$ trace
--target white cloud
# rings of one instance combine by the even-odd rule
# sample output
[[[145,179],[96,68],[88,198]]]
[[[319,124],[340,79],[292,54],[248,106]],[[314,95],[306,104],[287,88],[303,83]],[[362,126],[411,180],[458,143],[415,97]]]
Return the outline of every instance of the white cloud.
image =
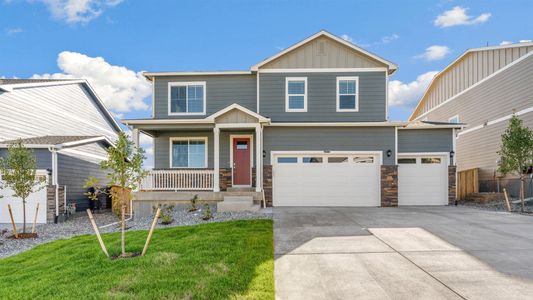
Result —
[[[519,40],[519,43],[528,43],[532,42],[532,40]]]
[[[350,38],[350,36],[346,34],[342,34],[341,37],[343,39],[346,41],[353,43],[353,40],[351,36]]]
[[[47,78],[60,79],[83,78],[88,80],[109,109],[120,112],[128,112],[134,110],[146,110],[150,107],[143,100],[151,94],[151,84],[143,77],[141,72],[135,72],[124,67],[112,65],[107,62],[101,57],[90,57],[81,53],[65,51],[59,54],[57,61],[59,67],[63,73],[47,74],[35,74],[31,78]]]
[[[106,8],[117,5],[123,1],[121,0],[34,0],[29,2],[40,2],[46,5],[48,9],[54,18],[65,22],[69,24],[74,24],[78,23],[85,24],[101,15]]]
[[[5,30],[6,34],[10,36],[20,33],[24,31],[22,28],[6,28]]]
[[[383,44],[387,44],[394,41],[395,39],[396,41],[399,37],[399,35],[395,34],[393,34],[388,36],[382,37],[381,42]]]
[[[508,41],[503,41],[498,45],[509,45],[513,43],[514,42]]]
[[[490,17],[492,13],[484,13],[476,17],[470,16],[466,14],[468,8],[464,8],[459,6],[455,6],[450,10],[446,11],[437,17],[434,21],[434,25],[438,27],[448,27],[460,25],[471,25],[483,23],[487,21]]]
[[[399,106],[410,107],[418,101],[434,77],[438,72],[436,71],[430,71],[425,73],[418,76],[415,81],[408,83],[404,83],[398,80],[394,80],[389,82],[389,104],[392,106]]]
[[[428,61],[431,61],[443,59],[444,57],[450,53],[450,51],[449,47],[445,46],[437,45],[433,45],[429,47],[428,47],[423,54],[416,55],[415,58],[419,58],[424,59]]]

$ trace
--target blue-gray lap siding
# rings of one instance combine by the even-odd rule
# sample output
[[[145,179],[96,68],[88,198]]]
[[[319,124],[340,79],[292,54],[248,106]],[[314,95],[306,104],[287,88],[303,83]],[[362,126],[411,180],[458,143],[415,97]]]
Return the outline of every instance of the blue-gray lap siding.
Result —
[[[453,129],[405,129],[403,130],[398,130],[398,153],[431,152],[449,152],[453,150]]]
[[[52,167],[52,157],[51,152],[47,149],[31,149],[36,159],[37,169],[45,170],[47,169],[51,169]],[[6,158],[7,157],[8,149],[6,148],[0,148],[0,157]]]
[[[257,87],[255,75],[210,75],[208,76],[172,76],[156,77],[154,88],[154,118],[160,119],[169,118],[179,118],[183,119],[192,118],[204,118],[234,103],[238,104],[253,111],[257,111],[257,93],[256,91]],[[197,81],[206,81],[206,115],[180,116],[168,116],[168,110],[169,101],[168,96],[168,84],[171,82],[194,82]]]
[[[260,97],[260,114],[269,118],[274,122],[337,122],[386,121],[386,77],[385,72],[368,72],[330,73],[317,72],[319,73],[259,73]],[[359,112],[336,112],[336,104],[337,76],[359,76]],[[285,103],[286,77],[307,77],[307,112],[285,112]]]
[[[266,153],[264,160],[264,164],[271,164],[270,159],[271,151],[382,151],[383,165],[395,165],[395,159],[394,153],[395,145],[395,131],[394,127],[268,127],[264,129],[264,144],[263,148]],[[391,149],[392,155],[387,157],[386,152]]]

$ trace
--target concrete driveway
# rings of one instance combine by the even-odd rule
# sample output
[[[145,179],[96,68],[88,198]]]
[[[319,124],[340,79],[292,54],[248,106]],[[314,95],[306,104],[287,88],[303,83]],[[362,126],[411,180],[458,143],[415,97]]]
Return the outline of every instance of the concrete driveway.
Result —
[[[531,297],[533,289],[533,217],[450,206],[443,207],[355,208],[321,208],[295,207],[274,209],[275,278],[277,299],[525,299]]]

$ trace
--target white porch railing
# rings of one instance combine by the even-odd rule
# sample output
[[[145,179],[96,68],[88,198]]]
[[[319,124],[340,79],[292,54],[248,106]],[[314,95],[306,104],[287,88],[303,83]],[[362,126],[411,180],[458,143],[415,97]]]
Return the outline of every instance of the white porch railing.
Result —
[[[204,190],[213,190],[213,184],[214,170],[185,170],[181,169],[179,170],[152,170],[141,182],[140,190],[156,190],[160,191],[169,190],[175,191]]]

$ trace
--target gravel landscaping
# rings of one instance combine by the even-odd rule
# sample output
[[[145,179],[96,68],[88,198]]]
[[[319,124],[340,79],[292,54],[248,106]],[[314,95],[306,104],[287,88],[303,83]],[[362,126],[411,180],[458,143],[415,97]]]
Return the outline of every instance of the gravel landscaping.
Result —
[[[468,201],[458,203],[460,205],[472,208],[495,211],[507,211],[507,207],[503,201],[493,201],[484,203],[480,203]],[[525,204],[525,210],[524,214],[528,214],[533,215],[533,201],[526,201]],[[516,213],[521,213],[521,203],[520,202],[516,203],[511,203],[511,212]]]
[[[75,217],[65,222],[56,224],[44,224],[36,226],[36,231],[40,237],[33,239],[9,239],[6,237],[12,235],[10,224],[0,224],[0,232],[4,229],[8,230],[4,235],[0,234],[0,258],[10,256],[24,251],[44,243],[59,239],[63,239],[78,235],[91,234],[95,234],[86,213],[82,212],[78,212]],[[194,225],[204,223],[220,222],[236,220],[257,219],[268,219],[272,218],[272,211],[268,209],[257,212],[229,212],[213,213],[213,218],[207,221],[202,220],[203,215],[201,210],[194,212],[189,212],[185,209],[177,209],[172,212],[173,223],[167,225],[163,225],[158,223],[157,228]],[[121,229],[117,225],[101,227],[119,221],[116,217],[109,212],[93,214],[101,233],[116,232]],[[135,218],[127,222],[128,231],[137,230],[145,230],[149,228],[154,216],[143,218]],[[31,224],[27,224],[27,230],[31,231]],[[20,232],[22,226],[16,226]]]

